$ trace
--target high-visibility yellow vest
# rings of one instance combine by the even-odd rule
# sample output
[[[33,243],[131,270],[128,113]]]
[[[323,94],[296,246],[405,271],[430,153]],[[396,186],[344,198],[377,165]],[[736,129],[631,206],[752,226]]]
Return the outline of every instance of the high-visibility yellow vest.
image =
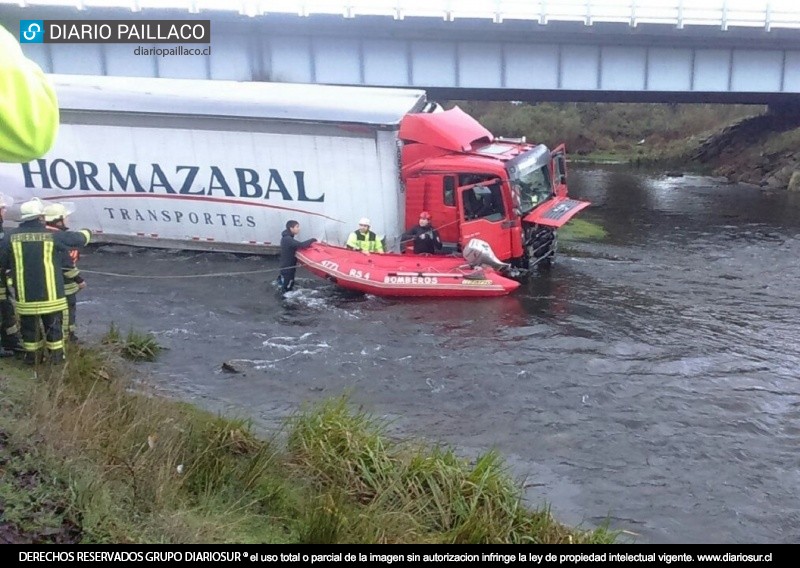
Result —
[[[10,33],[0,26],[0,162],[27,162],[43,155],[50,149],[56,137],[59,123],[59,112],[57,99],[53,86],[38,65],[24,56],[17,41]]]
[[[363,233],[357,230],[350,234],[346,243],[347,247],[367,252],[376,252],[380,253],[384,252],[382,241],[377,236],[374,232],[370,231]]]
[[[67,253],[70,248],[84,247],[89,242],[91,234],[88,230],[51,232],[47,230],[43,224],[37,220],[22,222],[18,228],[8,232],[0,244],[0,268],[9,268],[17,298],[17,312],[20,316],[56,313],[67,309],[62,268],[62,254]]]

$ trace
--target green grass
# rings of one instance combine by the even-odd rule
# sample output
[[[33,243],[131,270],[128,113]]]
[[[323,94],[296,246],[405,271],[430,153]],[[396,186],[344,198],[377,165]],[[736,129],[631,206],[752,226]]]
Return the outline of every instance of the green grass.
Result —
[[[578,530],[557,523],[547,507],[533,511],[523,505],[521,485],[513,480],[498,454],[491,452],[469,462],[448,448],[394,440],[386,434],[386,425],[339,398],[300,410],[288,422],[280,440],[259,437],[248,419],[215,416],[186,404],[157,397],[141,382],[126,378],[116,349],[71,346],[65,366],[26,368],[15,362],[0,361],[0,451],[4,474],[0,489],[3,519],[34,542],[78,541],[85,543],[261,543],[420,542],[424,543],[613,542],[617,534],[604,529]]]
[[[152,334],[138,332],[132,329],[128,333],[124,340],[117,326],[112,322],[108,331],[101,340],[101,343],[115,349],[125,358],[132,361],[145,361],[150,362],[155,361],[159,354],[164,348],[160,346],[155,338]]]
[[[795,153],[800,146],[800,128],[795,128],[780,133],[774,134],[766,139],[764,146],[760,151],[767,153],[788,152]]]
[[[428,542],[451,543],[606,542],[614,539],[606,530],[582,532],[566,528],[555,521],[547,508],[533,512],[523,507],[521,486],[512,479],[499,455],[494,452],[484,454],[471,463],[455,454],[453,449],[389,441],[385,435],[386,425],[362,412],[353,412],[344,398],[331,400],[300,414],[291,421],[288,449],[305,471],[311,474],[321,489],[334,488],[344,494],[348,501],[362,504],[370,514],[351,527],[337,525],[329,531],[338,534],[351,530],[353,540],[365,533],[380,542]],[[328,522],[339,523],[335,515]]]
[[[568,160],[572,163],[607,164],[613,164],[628,163],[636,159],[638,153],[631,151],[619,152],[613,151],[595,151],[582,155],[570,155]]]
[[[647,103],[533,103],[515,104],[503,102],[451,101],[446,107],[456,104],[477,119],[496,136],[526,137],[529,142],[543,143],[553,148],[564,142],[571,157],[604,161],[632,161],[638,158],[651,159],[684,155],[686,149],[713,133],[745,117],[760,114],[765,110],[764,105],[665,104]]]
[[[560,241],[572,242],[592,240],[602,240],[608,235],[607,231],[599,224],[583,219],[578,218],[571,220],[565,225],[558,230],[558,236]]]

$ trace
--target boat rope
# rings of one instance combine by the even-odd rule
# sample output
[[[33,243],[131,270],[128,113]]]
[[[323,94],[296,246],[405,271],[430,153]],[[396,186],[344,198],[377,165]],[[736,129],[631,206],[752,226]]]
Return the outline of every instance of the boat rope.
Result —
[[[225,272],[200,274],[180,275],[155,275],[127,274],[81,269],[81,273],[91,274],[114,277],[127,278],[165,279],[203,278],[222,276],[234,276],[254,274],[260,274],[274,272],[280,272],[283,268],[273,268],[269,269],[265,269],[249,271]],[[284,269],[296,268],[301,267],[300,263]]]
[[[458,218],[457,220],[447,223],[438,227],[431,227],[430,230],[434,230],[439,231],[444,228],[448,227],[459,222]],[[399,242],[401,248],[404,243],[412,242],[415,238],[415,237],[403,240],[401,235],[405,234],[405,231],[398,236],[392,238],[400,239]]]

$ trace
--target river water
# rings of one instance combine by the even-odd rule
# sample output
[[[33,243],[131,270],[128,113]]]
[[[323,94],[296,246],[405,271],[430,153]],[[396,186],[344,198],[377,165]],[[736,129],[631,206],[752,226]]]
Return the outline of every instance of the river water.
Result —
[[[168,349],[157,363],[140,365],[162,389],[210,409],[253,418],[260,427],[275,428],[302,403],[348,392],[353,402],[392,422],[392,432],[453,444],[465,457],[498,448],[515,475],[525,478],[528,498],[533,505],[550,504],[557,519],[590,528],[609,518],[611,527],[633,533],[636,542],[800,542],[800,341],[800,195],[766,192],[702,177],[663,177],[619,168],[572,168],[570,193],[595,203],[582,217],[602,225],[609,232],[605,240],[564,243],[552,272],[532,278],[511,297],[485,300],[391,300],[345,294],[300,270],[299,288],[282,300],[267,283],[275,274],[179,279],[140,279],[87,274],[89,286],[79,297],[79,332],[97,338],[114,321],[120,328],[154,332]],[[276,259],[108,247],[83,254],[84,270],[167,276],[271,269]],[[228,359],[240,359],[244,374],[225,373],[219,366]]]

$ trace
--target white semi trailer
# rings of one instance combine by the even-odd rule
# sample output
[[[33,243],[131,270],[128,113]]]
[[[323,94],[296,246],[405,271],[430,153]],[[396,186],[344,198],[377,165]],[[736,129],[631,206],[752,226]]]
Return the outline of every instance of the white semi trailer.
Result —
[[[370,216],[375,230],[385,235],[390,245],[402,233],[405,201],[400,183],[398,129],[405,114],[430,110],[423,91],[411,90],[307,85],[63,75],[52,75],[62,111],[60,131],[55,145],[45,157],[26,164],[0,164],[0,190],[20,201],[36,196],[46,200],[71,201],[77,207],[70,224],[95,230],[100,240],[170,247],[227,250],[269,250],[277,244],[287,219],[301,221],[303,234],[342,244],[361,216]]]

